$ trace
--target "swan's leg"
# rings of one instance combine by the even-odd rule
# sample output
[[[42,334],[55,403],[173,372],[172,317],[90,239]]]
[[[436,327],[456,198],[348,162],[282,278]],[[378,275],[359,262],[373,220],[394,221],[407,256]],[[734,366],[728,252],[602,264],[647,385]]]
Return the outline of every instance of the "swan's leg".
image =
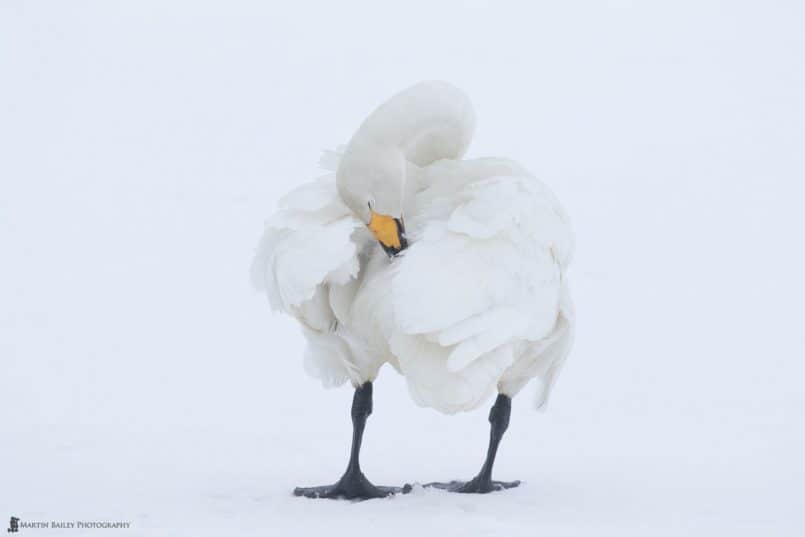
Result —
[[[490,429],[490,439],[486,459],[478,475],[468,482],[456,481],[445,483],[432,483],[425,485],[448,490],[452,492],[471,493],[486,493],[515,487],[519,485],[520,481],[505,482],[491,480],[492,470],[500,441],[509,425],[511,409],[511,399],[503,394],[499,394],[489,413]]]
[[[352,406],[353,436],[349,463],[343,476],[333,485],[313,487],[299,487],[294,490],[295,496],[303,496],[311,498],[331,498],[362,499],[379,498],[403,491],[400,487],[387,487],[375,486],[365,477],[360,468],[359,457],[363,434],[367,418],[372,412],[372,383],[368,382],[355,389]],[[407,488],[406,492],[411,489]]]

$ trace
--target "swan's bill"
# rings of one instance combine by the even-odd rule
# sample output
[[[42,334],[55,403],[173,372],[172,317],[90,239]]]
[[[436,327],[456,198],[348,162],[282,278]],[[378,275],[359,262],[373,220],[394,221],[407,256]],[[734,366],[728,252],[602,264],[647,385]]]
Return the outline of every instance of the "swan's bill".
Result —
[[[393,257],[408,247],[403,220],[371,211],[371,218],[368,226],[387,254],[391,257]]]

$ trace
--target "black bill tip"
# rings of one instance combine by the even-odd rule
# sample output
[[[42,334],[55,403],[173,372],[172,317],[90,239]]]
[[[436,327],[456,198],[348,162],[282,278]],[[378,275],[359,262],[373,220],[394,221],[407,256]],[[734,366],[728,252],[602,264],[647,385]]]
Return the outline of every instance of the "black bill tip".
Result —
[[[398,247],[392,246],[388,246],[380,242],[381,246],[387,255],[391,258],[395,257],[408,247],[408,242],[405,233],[404,223],[401,219],[393,218],[397,228],[397,233],[400,246]]]

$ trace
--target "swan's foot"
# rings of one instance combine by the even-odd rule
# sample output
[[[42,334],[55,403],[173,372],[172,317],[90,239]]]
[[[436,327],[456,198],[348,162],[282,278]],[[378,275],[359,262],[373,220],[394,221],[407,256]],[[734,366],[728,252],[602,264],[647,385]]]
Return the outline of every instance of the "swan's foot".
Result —
[[[403,488],[393,487],[375,486],[365,477],[360,468],[359,457],[364,429],[367,418],[372,412],[372,382],[367,382],[355,389],[352,406],[353,436],[350,458],[345,474],[333,485],[310,487],[296,487],[293,495],[311,498],[317,498],[362,500],[376,498],[381,498],[401,492],[406,493],[411,491],[411,487],[407,485]]]
[[[386,497],[394,494],[410,492],[411,488],[407,486],[402,488],[398,487],[375,486],[360,472],[346,474],[336,483],[332,485],[311,487],[298,487],[294,489],[294,495],[310,498],[342,499],[361,500]]]
[[[494,463],[500,441],[509,424],[511,409],[511,399],[501,392],[490,410],[489,421],[491,425],[489,445],[486,458],[482,467],[477,476],[469,481],[453,481],[445,483],[437,482],[426,484],[425,487],[431,487],[458,493],[486,493],[513,488],[520,485],[520,481],[505,482],[492,480],[491,476]]]
[[[484,479],[479,477],[476,477],[469,481],[434,482],[423,485],[426,487],[431,487],[458,493],[478,493],[483,494],[491,492],[513,488],[522,484],[519,480],[509,482],[492,480],[488,478]]]

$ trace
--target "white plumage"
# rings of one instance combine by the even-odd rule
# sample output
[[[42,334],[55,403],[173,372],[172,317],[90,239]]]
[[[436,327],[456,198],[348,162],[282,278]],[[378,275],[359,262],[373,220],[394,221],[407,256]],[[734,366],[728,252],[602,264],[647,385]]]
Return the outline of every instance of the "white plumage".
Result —
[[[424,82],[402,92],[377,109],[360,128],[339,159],[326,155],[333,172],[299,188],[281,200],[279,212],[268,222],[251,271],[256,287],[267,292],[272,307],[298,318],[308,342],[306,370],[330,387],[349,380],[356,387],[373,380],[387,361],[404,374],[414,401],[449,414],[475,408],[497,390],[511,398],[531,379],[539,379],[537,404],[542,406],[572,343],[574,320],[566,273],[574,247],[569,221],[552,192],[517,163],[497,158],[462,160],[475,124],[471,106],[462,92],[443,82]],[[389,259],[368,227],[369,209],[404,219],[409,248]]]
[[[427,188],[418,197],[417,227],[424,227],[401,261],[392,282],[393,322],[389,341],[415,401],[447,413],[473,409],[497,389],[512,398],[532,377],[541,378],[539,405],[545,402],[545,393],[567,352],[571,336],[572,311],[564,271],[572,250],[572,239],[567,221],[552,194],[543,185],[515,164],[498,158],[466,161],[441,161],[428,170],[434,179],[454,176],[450,192],[431,193]],[[434,196],[450,198],[433,202]]]

